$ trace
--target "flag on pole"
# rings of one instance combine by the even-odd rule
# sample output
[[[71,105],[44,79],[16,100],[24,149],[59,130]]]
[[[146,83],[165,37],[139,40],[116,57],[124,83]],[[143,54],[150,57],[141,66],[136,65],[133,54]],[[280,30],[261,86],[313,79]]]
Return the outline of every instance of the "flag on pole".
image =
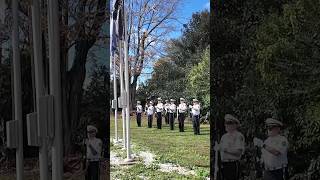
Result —
[[[124,27],[123,12],[123,4],[122,0],[115,0],[113,4],[111,19],[112,18],[110,25],[111,24],[110,28],[111,30],[111,48],[110,50],[112,55],[117,54],[119,54],[119,41],[124,39],[124,30],[123,25]]]

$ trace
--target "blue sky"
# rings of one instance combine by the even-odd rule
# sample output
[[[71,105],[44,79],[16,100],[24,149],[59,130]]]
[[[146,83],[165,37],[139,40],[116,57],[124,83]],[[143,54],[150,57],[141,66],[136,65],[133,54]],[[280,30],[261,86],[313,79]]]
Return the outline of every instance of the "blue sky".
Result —
[[[180,22],[176,22],[177,27],[177,31],[173,32],[170,36],[172,38],[177,38],[181,35],[183,27],[183,24],[187,24],[188,22],[191,18],[193,13],[201,11],[205,9],[210,9],[210,0],[182,0],[182,3],[177,12],[178,18]],[[138,84],[139,84],[146,81],[149,77],[150,78],[152,77],[149,75],[141,74],[140,78],[139,76]],[[152,68],[150,68],[143,70],[142,73],[148,73],[152,72]]]

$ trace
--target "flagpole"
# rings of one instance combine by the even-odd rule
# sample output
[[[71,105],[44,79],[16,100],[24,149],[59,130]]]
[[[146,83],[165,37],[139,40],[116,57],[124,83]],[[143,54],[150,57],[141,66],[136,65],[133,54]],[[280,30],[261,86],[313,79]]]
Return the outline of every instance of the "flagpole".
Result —
[[[18,119],[18,146],[16,150],[16,156],[17,180],[22,180],[24,176],[23,175],[24,171],[23,166],[23,160],[24,162],[23,155],[23,123],[22,114],[21,83],[21,66],[20,61],[19,42],[19,38],[18,17],[18,0],[14,0],[12,1],[13,25],[12,40],[13,52],[13,60],[14,82],[14,97],[15,113],[15,117],[17,121]]]
[[[131,157],[130,135],[130,97],[129,82],[130,84],[129,74],[128,49],[128,37],[127,32],[128,34],[127,27],[127,18],[126,9],[124,5],[124,0],[123,0],[122,7],[123,5],[124,23],[124,48],[125,74],[125,78],[126,100],[126,118],[127,142],[127,157],[126,161],[129,162],[134,160]]]
[[[41,34],[40,29],[41,31],[40,18],[40,4],[39,0],[33,0],[32,3],[31,7],[32,13],[32,24],[34,56],[35,74],[35,79],[36,101],[36,105],[37,117],[39,125],[41,124],[40,129],[39,127],[40,135],[40,145],[39,149],[40,179],[45,180],[43,179],[48,179],[48,157],[47,142],[45,137],[46,133],[47,132],[44,132],[45,123],[39,116],[41,108],[40,107],[40,97],[44,96],[45,93],[44,88],[43,74],[42,53],[42,47]]]
[[[122,98],[124,93],[124,89],[123,72],[123,54],[122,43],[123,43],[120,39],[119,47],[120,53],[119,51],[120,67],[120,86],[121,92],[121,96]],[[122,108],[122,116],[123,132],[123,147],[126,148],[126,126],[125,115],[126,113],[124,108]]]
[[[114,90],[113,89],[114,93],[114,102],[116,102],[114,107],[115,121],[115,137],[117,143],[118,141],[118,128],[117,121],[118,117],[117,117],[118,115],[117,110],[118,112],[117,93],[117,85],[116,80],[117,82],[116,75],[116,59],[112,56],[112,52],[111,55],[111,60],[113,60],[113,76],[114,76],[113,80]],[[111,15],[111,27],[110,36],[112,40],[113,21],[113,18]],[[112,46],[112,43],[109,44]]]
[[[48,0],[48,28],[49,48],[50,84],[50,93],[54,98],[54,131],[52,151],[52,180],[59,180],[63,179],[63,153],[62,132],[63,134],[62,127],[63,129],[62,122],[62,107],[61,82],[60,59],[60,45],[59,18],[58,1]]]
[[[13,24],[12,38],[13,58],[13,63],[14,86],[14,93],[15,119],[17,120],[18,124],[18,146],[16,149],[16,166],[17,180],[23,180],[24,176],[24,170],[23,165],[24,161],[23,152],[23,129],[22,108],[22,102],[21,95],[22,97],[21,88],[21,66],[20,61],[19,42],[19,38],[18,17],[18,0],[13,0],[12,2]]]

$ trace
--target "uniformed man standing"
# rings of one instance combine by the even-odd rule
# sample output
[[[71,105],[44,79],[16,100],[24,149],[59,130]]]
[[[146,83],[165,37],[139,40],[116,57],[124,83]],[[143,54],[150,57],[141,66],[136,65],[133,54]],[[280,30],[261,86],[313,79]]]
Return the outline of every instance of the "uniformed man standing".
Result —
[[[174,99],[170,99],[169,114],[169,118],[170,130],[174,130],[174,122],[176,110],[175,100]]]
[[[97,128],[91,125],[89,125],[88,127],[87,125],[87,130],[88,140],[87,138],[85,142],[86,146],[86,151],[87,167],[86,180],[99,180],[100,172],[100,162],[102,150],[102,141],[98,138],[96,138],[96,135],[98,131]]]
[[[137,101],[136,112],[137,119],[137,123],[138,127],[141,127],[141,118],[142,110],[142,106],[140,101]]]
[[[200,135],[200,105],[197,99],[193,99],[192,114],[192,118],[193,124],[194,134],[196,135]]]
[[[187,106],[185,102],[185,99],[184,98],[180,98],[180,103],[177,109],[178,112],[176,113],[180,114],[178,116],[179,126],[179,130],[180,132],[184,132],[184,128],[185,114],[187,110]]]
[[[245,140],[243,135],[236,129],[240,126],[240,121],[236,118],[230,114],[226,114],[224,120],[225,118],[225,125],[226,131],[227,133],[223,135],[217,149],[215,149],[221,151],[221,165],[222,179],[225,180],[238,180],[240,177],[240,161],[241,157],[244,153],[245,149]]]
[[[152,123],[153,119],[154,109],[153,103],[154,102],[150,101],[147,111],[148,119],[148,128],[152,128]]]
[[[284,180],[288,179],[288,174],[287,167],[288,163],[287,156],[288,145],[288,141],[286,137],[280,135],[281,127],[283,127],[283,124],[279,121],[275,119],[269,118],[265,121],[268,131],[268,137],[263,143],[261,139],[255,138],[254,139],[254,145],[262,148],[262,161],[264,165],[264,169],[263,178],[265,180]]]
[[[168,110],[169,112],[169,107],[170,105],[169,100],[165,100],[164,111],[165,109],[165,123],[168,124],[169,124],[169,113]]]
[[[161,129],[162,121],[162,113],[164,109],[163,102],[162,104],[162,99],[160,98],[156,99],[158,100],[158,102],[156,106],[157,120],[157,128],[160,129]]]

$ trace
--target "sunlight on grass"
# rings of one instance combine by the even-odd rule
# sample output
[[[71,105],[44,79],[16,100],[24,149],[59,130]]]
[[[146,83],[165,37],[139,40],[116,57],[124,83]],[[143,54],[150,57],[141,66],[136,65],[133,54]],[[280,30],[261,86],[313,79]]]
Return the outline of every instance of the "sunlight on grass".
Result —
[[[179,132],[178,125],[176,121],[175,128],[173,131],[169,130],[169,126],[165,124],[164,119],[163,120],[162,130],[156,129],[156,119],[153,120],[153,128],[147,128],[147,121],[145,116],[143,116],[142,121],[142,127],[137,127],[135,116],[131,116],[131,120],[130,124],[131,128],[131,138],[132,142],[145,149],[149,150],[157,155],[157,160],[161,163],[168,163],[168,162],[176,164],[193,169],[201,173],[207,174],[209,171],[209,167],[210,159],[209,155],[210,141],[210,129],[209,125],[201,125],[200,135],[194,136],[191,122],[187,117],[185,127],[185,132]],[[119,115],[118,124],[118,134],[122,139],[122,122],[121,115]],[[111,137],[114,137],[114,118],[115,117],[111,116]]]

